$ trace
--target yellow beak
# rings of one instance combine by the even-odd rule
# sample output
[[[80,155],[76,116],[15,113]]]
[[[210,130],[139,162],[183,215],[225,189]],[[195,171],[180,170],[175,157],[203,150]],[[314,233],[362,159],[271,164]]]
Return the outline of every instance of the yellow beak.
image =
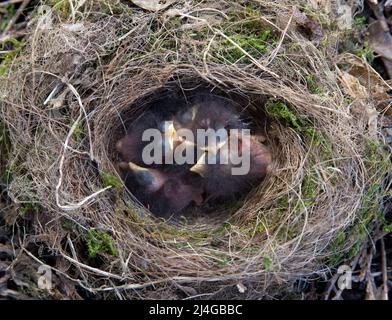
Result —
[[[213,154],[216,155],[222,147],[226,145],[227,141],[227,140],[220,142],[212,146],[208,146],[200,148],[202,150]]]
[[[206,158],[207,153],[203,153],[203,154],[198,160],[196,164],[192,167],[191,167],[190,171],[198,174],[204,178],[205,177],[207,173],[207,169]]]

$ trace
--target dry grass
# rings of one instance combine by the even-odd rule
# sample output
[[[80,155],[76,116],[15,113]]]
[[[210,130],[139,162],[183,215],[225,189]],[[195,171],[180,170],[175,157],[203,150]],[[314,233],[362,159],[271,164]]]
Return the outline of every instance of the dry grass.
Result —
[[[366,107],[373,107],[374,99],[350,100],[339,84],[337,59],[332,44],[310,41],[301,33],[295,20],[295,11],[304,8],[304,1],[276,1],[251,1],[245,6],[233,1],[205,1],[201,3],[180,1],[164,12],[150,13],[112,1],[64,1],[59,1],[51,16],[37,15],[23,50],[13,62],[1,83],[1,118],[7,126],[13,148],[8,163],[14,177],[7,189],[13,201],[21,206],[40,207],[34,233],[46,236],[49,245],[69,263],[67,271],[56,267],[57,272],[66,274],[92,293],[114,293],[117,297],[160,298],[177,298],[183,295],[200,297],[237,296],[236,291],[230,295],[223,290],[243,283],[248,289],[242,297],[252,298],[266,295],[291,284],[293,280],[315,274],[322,275],[364,236],[355,226],[367,227],[377,216],[377,210],[366,210],[369,191],[380,183],[386,170],[384,156],[367,127]],[[264,182],[252,192],[234,213],[200,217],[194,221],[174,225],[156,220],[121,187],[105,182],[103,174],[116,181],[114,142],[122,133],[124,119],[135,118],[145,110],[146,104],[164,92],[193,89],[200,83],[243,99],[247,104],[242,113],[257,126],[260,114],[269,106],[270,124],[267,138],[275,158],[274,169]],[[99,251],[99,261],[86,257],[85,237],[93,228],[110,235],[116,250]],[[271,33],[263,43],[250,44],[245,41],[256,31]],[[372,205],[381,198],[378,188],[370,199]],[[289,116],[281,113],[287,108]],[[316,89],[310,89],[309,80]]]

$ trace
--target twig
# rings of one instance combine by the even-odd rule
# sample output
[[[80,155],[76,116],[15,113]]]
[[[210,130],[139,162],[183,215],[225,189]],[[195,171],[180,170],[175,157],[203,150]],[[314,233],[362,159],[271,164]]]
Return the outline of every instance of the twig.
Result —
[[[293,12],[283,32],[280,40],[277,46],[273,51],[268,59],[268,61],[266,65],[267,66],[272,63],[273,59],[274,60],[280,49],[287,34],[289,28],[291,24],[294,14],[294,9]]]
[[[17,21],[21,15],[23,11],[24,11],[31,0],[24,0],[22,4],[20,6],[18,10],[12,18],[10,22],[9,22],[7,26],[4,30],[3,34],[6,35],[10,31]]]
[[[386,254],[384,238],[381,238],[381,255],[382,269],[382,273],[383,287],[381,300],[388,300],[388,282],[387,263]]]
[[[25,0],[7,0],[9,1],[5,1],[0,3],[0,7],[5,7],[10,5],[13,4],[21,3],[21,2]]]

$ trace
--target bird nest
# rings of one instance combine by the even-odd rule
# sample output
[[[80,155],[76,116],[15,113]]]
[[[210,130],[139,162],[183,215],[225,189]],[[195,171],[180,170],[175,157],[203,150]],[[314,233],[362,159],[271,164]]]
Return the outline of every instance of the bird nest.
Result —
[[[259,297],[291,284],[297,278],[324,274],[347,254],[351,256],[377,215],[386,158],[381,149],[376,126],[370,124],[368,111],[374,109],[374,99],[353,99],[342,87],[334,44],[311,33],[325,16],[299,4],[294,9],[290,1],[250,1],[243,4],[228,0],[195,4],[179,1],[159,11],[150,11],[118,1],[78,1],[72,6],[66,1],[38,9],[30,25],[31,35],[10,65],[0,85],[2,95],[1,116],[8,129],[12,147],[7,167],[12,174],[8,188],[9,197],[24,211],[35,213],[34,235],[49,246],[64,262],[52,269],[69,276],[90,292],[144,298],[223,297]],[[264,180],[236,200],[216,201],[189,213],[185,212],[173,222],[155,217],[126,188],[117,169],[119,157],[114,145],[124,134],[124,127],[162,100],[181,97],[185,99],[205,91],[237,102],[241,115],[252,128],[263,132],[273,159],[271,168]]]

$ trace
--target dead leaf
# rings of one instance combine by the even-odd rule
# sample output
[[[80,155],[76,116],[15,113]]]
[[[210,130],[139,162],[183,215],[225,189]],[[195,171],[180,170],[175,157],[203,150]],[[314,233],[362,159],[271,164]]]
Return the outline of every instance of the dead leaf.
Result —
[[[367,98],[369,94],[368,93],[367,89],[359,82],[358,78],[355,77],[348,73],[344,71],[340,71],[340,79],[343,86],[346,92],[351,98],[356,99],[363,99]]]
[[[294,10],[293,16],[293,20],[297,26],[297,27],[301,32],[311,40],[320,40],[324,35],[321,25],[317,22],[308,17],[304,12],[302,12],[296,8]]]
[[[361,85],[368,91],[369,96],[376,102],[376,106],[378,110],[384,112],[388,115],[392,115],[392,109],[389,104],[392,97],[387,93],[392,89],[391,85],[381,77],[372,67],[365,63],[358,57],[350,55],[340,55],[338,63],[343,65],[347,68],[347,72],[358,80]]]
[[[164,9],[168,7],[173,4],[176,0],[131,0],[133,3],[143,9],[150,11],[159,11]]]

